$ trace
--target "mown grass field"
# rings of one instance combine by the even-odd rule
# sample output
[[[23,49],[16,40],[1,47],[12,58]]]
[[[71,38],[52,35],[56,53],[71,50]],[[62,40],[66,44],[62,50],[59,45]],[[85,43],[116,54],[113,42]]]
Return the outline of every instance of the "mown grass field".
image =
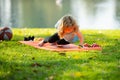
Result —
[[[15,29],[14,27],[13,32],[13,37],[11,41],[0,41],[0,80],[120,80],[120,30],[82,30],[85,39],[85,43],[90,43],[88,44],[96,43],[102,46],[103,50],[101,51],[95,51],[75,52],[55,52],[37,49],[34,48],[23,44],[21,44],[17,41],[23,40],[25,35],[27,36],[30,35],[34,35],[35,37],[36,38],[49,36],[55,32],[56,31],[55,29],[41,28],[39,29],[35,28],[31,29],[23,28]],[[78,45],[78,42],[74,43]]]

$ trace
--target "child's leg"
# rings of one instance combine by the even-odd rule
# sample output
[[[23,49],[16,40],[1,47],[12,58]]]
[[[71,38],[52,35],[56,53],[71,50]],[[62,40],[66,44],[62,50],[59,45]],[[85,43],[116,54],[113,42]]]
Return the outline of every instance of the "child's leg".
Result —
[[[50,43],[54,43],[59,40],[60,40],[59,35],[58,37],[58,33],[56,33],[51,36],[46,38],[40,42],[39,43],[38,45],[41,46],[45,45],[43,44],[49,42]]]
[[[41,46],[45,43],[50,42],[48,43],[53,43],[57,42],[58,45],[65,45],[70,43],[66,41],[67,40],[61,39],[59,38],[58,33],[56,33],[54,34],[53,35],[49,37],[44,39],[43,41],[39,43],[39,46]]]
[[[70,44],[70,42],[69,42],[64,39],[61,39],[57,41],[58,46],[59,45],[63,45]]]
[[[51,36],[44,39],[43,43],[48,43],[46,42],[52,43],[57,42],[55,41],[60,40],[59,35],[58,37],[58,33],[56,33]]]
[[[40,41],[38,45],[41,46],[43,46],[45,42],[46,43],[47,43],[49,38],[50,37],[45,38],[44,40]]]
[[[48,38],[48,42],[51,43],[53,43],[61,39],[59,38],[58,33],[56,33],[54,34]]]
[[[49,43],[53,43],[57,42],[58,45],[63,45],[68,44],[70,43],[63,39],[60,39],[58,33],[56,33],[54,34],[50,37],[49,37],[48,41]]]

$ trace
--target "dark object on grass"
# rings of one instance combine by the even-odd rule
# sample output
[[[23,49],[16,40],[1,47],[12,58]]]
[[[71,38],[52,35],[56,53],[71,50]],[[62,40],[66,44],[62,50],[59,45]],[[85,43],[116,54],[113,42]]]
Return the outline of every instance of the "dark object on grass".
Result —
[[[28,41],[30,40],[26,37],[24,37],[24,41]]]
[[[66,56],[66,53],[62,52],[63,53],[59,53],[59,55],[64,56]]]
[[[29,37],[24,37],[24,41],[33,41],[35,37],[33,36],[27,36]]]
[[[42,65],[38,63],[34,63],[30,65],[33,67],[42,67]]]

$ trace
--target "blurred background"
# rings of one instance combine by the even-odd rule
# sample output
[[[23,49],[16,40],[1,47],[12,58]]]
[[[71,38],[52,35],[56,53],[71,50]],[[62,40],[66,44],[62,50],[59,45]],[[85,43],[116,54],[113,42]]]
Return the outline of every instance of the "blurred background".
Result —
[[[74,16],[78,23],[81,29],[120,29],[120,0],[0,0],[0,27],[7,26],[8,26],[16,28],[54,28],[55,23],[63,16],[67,14],[70,14]]]

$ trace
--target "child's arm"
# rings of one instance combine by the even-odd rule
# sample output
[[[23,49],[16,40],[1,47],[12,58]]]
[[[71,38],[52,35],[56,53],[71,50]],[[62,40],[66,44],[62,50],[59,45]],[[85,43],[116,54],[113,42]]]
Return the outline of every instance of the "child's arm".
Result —
[[[81,32],[79,31],[76,33],[80,41],[79,45],[83,46],[84,40],[84,38]]]

